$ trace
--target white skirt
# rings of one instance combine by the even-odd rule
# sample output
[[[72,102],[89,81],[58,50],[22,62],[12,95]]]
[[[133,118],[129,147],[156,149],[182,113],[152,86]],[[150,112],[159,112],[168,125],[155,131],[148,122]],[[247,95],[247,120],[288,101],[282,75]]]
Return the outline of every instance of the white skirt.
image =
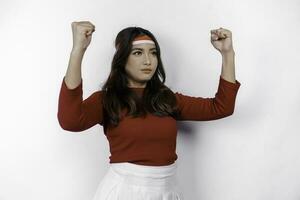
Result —
[[[123,162],[121,163],[110,163],[109,168],[107,172],[104,177],[99,184],[96,192],[94,196],[93,200],[184,200],[182,193],[179,188],[177,184],[176,174],[177,168],[176,162],[170,165],[164,166],[153,166],[139,165],[127,162]]]

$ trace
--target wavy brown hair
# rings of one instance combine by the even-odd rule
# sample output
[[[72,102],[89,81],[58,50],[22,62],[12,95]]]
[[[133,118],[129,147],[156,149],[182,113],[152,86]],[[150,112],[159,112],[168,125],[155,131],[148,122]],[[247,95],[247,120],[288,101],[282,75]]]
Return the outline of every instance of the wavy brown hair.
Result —
[[[104,131],[107,124],[111,124],[117,126],[120,120],[121,111],[125,108],[129,111],[127,115],[134,117],[144,117],[149,112],[157,116],[171,116],[177,119],[178,111],[175,94],[165,85],[164,86],[166,76],[161,59],[159,45],[153,34],[149,31],[140,27],[127,27],[119,32],[115,40],[115,46],[116,50],[111,65],[111,70],[108,78],[102,87],[102,91],[103,93],[102,98],[104,121]],[[147,83],[142,98],[139,98],[128,86],[127,73],[126,75],[125,69],[126,63],[132,48],[132,42],[134,38],[141,35],[147,35],[154,41],[156,48],[158,63],[156,70],[151,79]]]

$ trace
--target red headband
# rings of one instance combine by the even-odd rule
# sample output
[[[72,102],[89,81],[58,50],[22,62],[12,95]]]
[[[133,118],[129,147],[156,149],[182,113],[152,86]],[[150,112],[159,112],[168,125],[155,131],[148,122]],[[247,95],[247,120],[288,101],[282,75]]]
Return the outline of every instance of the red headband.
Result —
[[[155,44],[151,38],[147,35],[141,35],[139,36],[138,36],[133,40],[132,45],[138,44],[145,43]]]

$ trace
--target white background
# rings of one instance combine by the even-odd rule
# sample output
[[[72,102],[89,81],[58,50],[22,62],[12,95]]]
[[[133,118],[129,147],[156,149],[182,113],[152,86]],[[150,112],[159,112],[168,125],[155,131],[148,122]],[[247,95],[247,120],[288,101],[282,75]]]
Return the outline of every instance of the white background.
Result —
[[[31,0],[25,1],[1,0],[0,5],[1,116],[0,163],[0,200],[91,200],[100,181],[108,168],[109,146],[101,126],[97,125],[83,132],[76,133],[63,130],[59,125],[57,118],[58,97],[62,81],[66,71],[72,44],[71,22],[88,20],[96,26],[91,43],[83,59],[82,70],[84,99],[96,91],[108,76],[114,51],[114,39],[119,31],[128,26],[140,26],[151,31],[156,37],[161,47],[163,63],[167,74],[166,84],[172,89],[191,96],[213,97],[217,90],[219,77],[221,73],[221,54],[210,44],[210,30],[221,27],[231,30],[233,35],[233,46],[235,51],[236,79],[242,83],[237,95],[234,115],[214,121],[188,121],[179,123],[177,143],[179,185],[182,189],[186,200],[300,200],[300,116],[300,82],[299,78],[300,56],[300,1],[249,0],[245,1],[231,0],[181,1],[177,0],[127,1],[106,0],[94,1],[61,1],[55,0],[43,1]]]

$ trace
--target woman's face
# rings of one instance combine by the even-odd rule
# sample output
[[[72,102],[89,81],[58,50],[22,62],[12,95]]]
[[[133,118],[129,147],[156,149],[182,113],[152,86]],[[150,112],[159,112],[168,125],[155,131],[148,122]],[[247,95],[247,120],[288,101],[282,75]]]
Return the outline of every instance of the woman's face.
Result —
[[[125,69],[128,79],[128,87],[132,87],[145,88],[147,83],[152,77],[156,70],[158,61],[157,58],[155,44],[150,44],[146,43],[144,44],[137,44],[132,46],[132,49],[127,62]],[[148,69],[152,70],[150,72],[146,71],[141,71],[144,69]]]

